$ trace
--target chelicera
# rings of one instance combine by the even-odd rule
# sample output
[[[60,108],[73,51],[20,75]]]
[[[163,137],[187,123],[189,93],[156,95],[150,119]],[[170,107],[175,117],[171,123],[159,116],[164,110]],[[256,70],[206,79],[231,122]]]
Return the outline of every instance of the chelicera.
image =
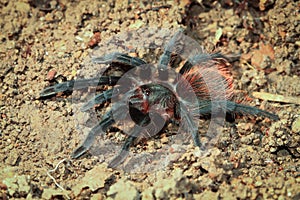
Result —
[[[137,57],[132,57],[126,54],[120,53],[112,53],[99,57],[92,58],[92,62],[96,64],[102,64],[126,66],[126,72],[121,76],[104,76],[88,79],[72,80],[56,84],[45,88],[40,94],[41,97],[46,97],[54,95],[61,92],[70,92],[76,89],[86,88],[95,85],[108,85],[113,87],[97,95],[83,106],[81,110],[86,111],[94,107],[95,105],[110,101],[114,98],[114,103],[109,110],[103,116],[99,123],[91,129],[84,141],[73,152],[71,157],[75,159],[83,155],[89,150],[93,143],[96,136],[107,131],[117,120],[125,120],[130,119],[135,123],[122,147],[120,152],[110,163],[109,167],[115,167],[121,164],[125,159],[131,145],[140,137],[151,137],[160,131],[162,127],[171,122],[181,123],[184,131],[191,133],[194,144],[202,149],[206,146],[200,142],[198,131],[198,124],[195,120],[195,116],[197,117],[214,113],[218,115],[235,114],[243,114],[256,116],[267,117],[274,120],[278,120],[278,116],[269,112],[250,106],[237,103],[233,101],[233,93],[232,78],[227,66],[228,64],[226,57],[220,53],[211,53],[201,52],[191,57],[185,59],[180,57],[180,52],[185,48],[183,39],[184,35],[181,30],[173,36],[165,47],[163,52],[156,67]],[[178,65],[173,61],[180,58],[182,65]],[[173,71],[176,67],[177,72]]]

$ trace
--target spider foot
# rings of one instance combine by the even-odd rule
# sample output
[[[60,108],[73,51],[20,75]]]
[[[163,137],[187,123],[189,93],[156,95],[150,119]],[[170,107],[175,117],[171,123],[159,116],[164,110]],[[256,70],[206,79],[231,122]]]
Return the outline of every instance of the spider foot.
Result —
[[[80,146],[73,151],[71,155],[72,160],[73,159],[76,159],[80,157],[85,154],[88,150],[89,149],[85,147],[81,145],[82,146]]]
[[[127,157],[129,153],[129,151],[123,150],[118,154],[120,155],[118,155],[109,163],[108,167],[113,168],[115,168],[124,162]]]
[[[41,91],[40,96],[41,97],[46,97],[57,94],[57,93],[62,92],[72,91],[73,90],[74,82],[75,81],[70,81],[61,83],[51,86],[50,86]]]

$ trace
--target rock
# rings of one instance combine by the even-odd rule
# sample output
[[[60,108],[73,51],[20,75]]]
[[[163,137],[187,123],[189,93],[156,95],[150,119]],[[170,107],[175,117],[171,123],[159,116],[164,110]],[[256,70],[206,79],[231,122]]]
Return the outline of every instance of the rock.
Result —
[[[277,148],[275,147],[271,147],[270,150],[271,153],[273,153],[277,151]]]
[[[66,191],[63,191],[59,189],[46,188],[45,190],[44,188],[42,195],[42,199],[54,199],[58,198],[59,200],[59,197],[64,196],[68,198],[66,199],[69,199]]]
[[[12,166],[16,166],[20,160],[20,156],[13,151],[12,150],[8,157],[6,161],[6,163]]]
[[[259,187],[263,185],[263,182],[261,181],[256,181],[254,184],[255,187]]]
[[[137,190],[129,181],[119,180],[119,181],[110,187],[108,193],[107,191],[107,195],[112,197],[113,199],[120,200],[126,199],[131,200],[138,199],[139,197],[139,193]]]
[[[104,199],[102,194],[96,193],[98,194],[93,194],[91,198],[91,200],[100,200]]]
[[[171,199],[176,197],[187,192],[187,188],[191,188],[191,184],[189,181],[183,174],[182,170],[180,169],[175,169],[171,178],[165,179],[165,177],[164,176],[156,178],[160,181],[155,182],[152,187],[149,188],[142,193],[143,199]]]
[[[144,25],[144,22],[140,20],[136,20],[135,23],[131,24],[129,27],[129,29],[137,29]]]
[[[30,180],[30,176],[24,175],[19,176],[17,175],[12,177],[4,179],[3,182],[6,185],[8,189],[9,195],[13,196],[17,196],[26,197],[30,190],[30,183],[29,185]]]
[[[103,164],[95,167],[91,170],[87,172],[85,176],[76,184],[72,190],[73,190],[75,195],[78,196],[81,192],[83,188],[89,188],[91,191],[95,191],[99,189],[104,187],[105,181],[111,177],[112,176],[112,172],[110,172],[107,168],[105,164]]]
[[[299,133],[300,131],[300,117],[299,117],[293,122],[292,127],[292,131],[296,133]]]
[[[57,73],[58,72],[54,69],[53,69],[49,71],[47,75],[46,80],[50,80],[49,81],[53,80],[55,76]]]
[[[194,199],[206,199],[215,200],[219,199],[219,193],[217,192],[213,192],[209,190],[205,190],[207,191],[202,192],[204,193],[198,194],[193,195]]]

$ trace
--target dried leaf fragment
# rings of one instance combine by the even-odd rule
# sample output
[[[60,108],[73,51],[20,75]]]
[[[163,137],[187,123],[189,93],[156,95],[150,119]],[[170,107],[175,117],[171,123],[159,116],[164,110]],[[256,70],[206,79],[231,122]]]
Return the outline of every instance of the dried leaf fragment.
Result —
[[[256,98],[269,101],[273,101],[287,103],[292,103],[300,105],[300,98],[298,97],[285,96],[281,95],[274,94],[263,92],[253,92],[252,96],[253,95]]]

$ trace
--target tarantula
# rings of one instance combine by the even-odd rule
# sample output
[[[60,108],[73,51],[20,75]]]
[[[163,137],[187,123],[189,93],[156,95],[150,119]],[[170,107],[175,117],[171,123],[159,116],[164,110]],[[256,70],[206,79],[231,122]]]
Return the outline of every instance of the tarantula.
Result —
[[[71,156],[73,158],[78,158],[87,152],[90,148],[97,135],[104,132],[118,120],[131,119],[135,124],[128,136],[119,154],[110,162],[109,166],[114,167],[120,165],[125,159],[130,147],[137,138],[142,136],[146,137],[150,137],[159,132],[166,123],[173,122],[182,123],[184,130],[191,133],[194,144],[203,149],[205,145],[201,144],[198,133],[198,126],[195,117],[211,114],[217,116],[229,114],[245,114],[266,117],[277,121],[279,116],[251,106],[239,104],[233,101],[233,93],[232,78],[227,65],[227,58],[219,52],[215,53],[209,53],[201,52],[189,58],[185,59],[180,58],[180,54],[184,48],[183,34],[180,30],[171,39],[164,49],[164,51],[159,60],[158,66],[155,68],[142,59],[121,53],[113,53],[100,57],[92,58],[92,62],[98,64],[117,64],[124,67],[128,73],[122,76],[103,76],[95,78],[67,81],[45,88],[40,94],[41,97],[47,97],[62,92],[70,92],[76,89],[81,89],[96,85],[108,85],[114,87],[97,95],[80,109],[86,111],[94,107],[94,105],[99,104],[115,99],[115,102],[111,108],[102,118],[98,125],[91,129],[84,141],[79,147],[74,150]],[[181,68],[174,61],[179,58],[182,62]],[[178,73],[170,72],[172,68],[179,68]],[[143,84],[138,83],[143,79]]]

